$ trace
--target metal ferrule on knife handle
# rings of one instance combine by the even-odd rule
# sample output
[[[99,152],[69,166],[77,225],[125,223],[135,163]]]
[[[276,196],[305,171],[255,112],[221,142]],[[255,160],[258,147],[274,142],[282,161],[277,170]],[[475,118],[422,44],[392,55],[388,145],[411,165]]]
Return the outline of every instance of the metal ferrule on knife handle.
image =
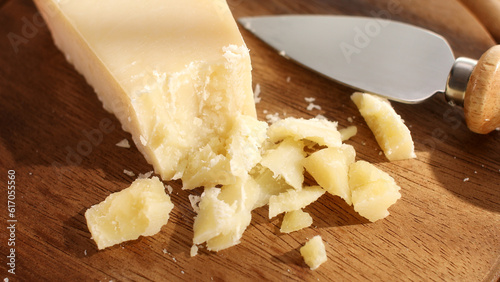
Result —
[[[464,112],[467,125],[471,131],[482,134],[486,134],[500,127],[500,44],[489,49],[478,61],[466,58],[458,58],[453,66],[448,79],[445,94],[446,98],[450,103],[464,107]]]

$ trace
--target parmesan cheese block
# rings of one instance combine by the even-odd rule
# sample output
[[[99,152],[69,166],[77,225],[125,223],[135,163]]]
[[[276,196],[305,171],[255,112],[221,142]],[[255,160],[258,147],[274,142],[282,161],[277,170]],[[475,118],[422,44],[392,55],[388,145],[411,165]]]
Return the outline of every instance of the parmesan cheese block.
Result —
[[[34,0],[52,33],[55,43],[95,90],[105,109],[115,114],[125,130],[130,132],[137,147],[160,176],[165,180],[182,178],[187,165],[203,161],[205,165],[226,166],[230,159],[225,155],[227,142],[242,115],[256,118],[256,114],[251,83],[251,67],[249,53],[225,0],[150,0],[146,1],[118,0],[101,1],[97,0]],[[201,183],[193,183],[196,177],[188,175],[192,187],[220,181],[199,177]],[[223,173],[221,182],[228,181]]]
[[[350,97],[358,108],[361,114],[370,128],[388,160],[392,161],[415,158],[414,145],[410,132],[399,115],[395,111],[387,99],[377,96],[365,93],[356,92]]]
[[[168,222],[169,214],[173,207],[170,198],[165,192],[165,188],[161,182],[156,176],[150,179],[138,179],[132,183],[130,187],[110,195],[102,202],[89,208],[85,213],[88,227],[99,249],[103,249],[110,246],[126,241],[136,239],[140,236],[150,236],[159,232],[162,226]]]

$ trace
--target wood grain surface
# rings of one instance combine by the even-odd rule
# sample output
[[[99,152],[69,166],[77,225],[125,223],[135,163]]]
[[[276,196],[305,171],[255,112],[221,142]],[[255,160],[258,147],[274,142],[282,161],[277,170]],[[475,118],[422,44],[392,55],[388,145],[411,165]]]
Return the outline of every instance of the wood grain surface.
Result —
[[[174,189],[172,200],[175,205],[170,221],[159,234],[98,251],[86,226],[84,212],[90,206],[100,202],[109,194],[128,187],[135,178],[123,173],[124,168],[138,174],[153,170],[133,145],[129,150],[114,145],[128,136],[114,117],[103,109],[94,92],[54,46],[50,34],[30,0],[0,1],[0,199],[0,263],[1,277],[16,281],[135,281],[139,280],[170,281],[180,280],[195,281],[358,281],[362,280],[385,281],[496,281],[500,274],[500,134],[497,130],[488,135],[477,135],[467,130],[461,109],[449,107],[439,95],[419,105],[392,104],[410,127],[416,146],[417,159],[390,163],[382,156],[373,136],[349,98],[353,90],[321,77],[283,58],[248,32],[241,30],[252,55],[254,85],[260,84],[262,101],[257,106],[259,118],[265,121],[266,113],[308,118],[320,114],[339,122],[340,128],[356,124],[359,133],[349,141],[357,150],[357,158],[369,161],[392,175],[401,187],[402,199],[389,209],[392,215],[375,223],[369,223],[338,198],[327,194],[305,209],[314,217],[313,227],[290,234],[279,234],[281,217],[268,221],[266,208],[254,210],[252,222],[239,245],[215,254],[202,249],[198,256],[191,258],[193,211],[179,182],[168,182]],[[448,39],[456,55],[477,58],[495,43],[487,31],[465,7],[455,0],[313,0],[309,1],[249,0],[228,0],[235,17],[271,14],[330,14],[380,16],[414,24],[438,32]],[[298,250],[307,240],[318,233],[326,243],[328,261],[315,271],[308,270]],[[8,170],[15,171],[15,217],[8,217]],[[307,111],[305,97],[314,97],[321,110]],[[15,248],[15,274],[7,273],[9,257]]]

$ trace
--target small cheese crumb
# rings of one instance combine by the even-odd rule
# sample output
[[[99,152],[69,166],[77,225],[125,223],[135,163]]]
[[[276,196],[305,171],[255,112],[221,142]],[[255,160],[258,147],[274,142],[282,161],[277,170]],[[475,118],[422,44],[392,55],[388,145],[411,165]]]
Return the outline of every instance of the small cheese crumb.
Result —
[[[172,186],[168,185],[165,185],[165,187],[170,195],[171,193],[172,195],[173,190]]]
[[[162,250],[164,254],[167,254],[169,252],[165,249]]]
[[[313,97],[306,97],[304,98],[306,102],[311,103],[315,101],[317,99]]]
[[[326,120],[328,119],[324,116],[320,114],[318,114],[318,116],[317,114],[315,118],[321,120]]]
[[[352,117],[348,117],[347,120],[350,124],[351,123],[353,122],[353,118]]]
[[[188,196],[190,202],[193,209],[196,213],[199,213],[200,209],[198,205],[201,200],[201,197],[196,195],[192,195],[192,194]]]
[[[198,253],[198,249],[197,245],[193,245],[191,248],[190,252],[190,256],[193,257],[197,255]]]
[[[279,113],[274,113],[276,114],[268,114],[266,115],[266,119],[269,124],[272,124],[282,119],[279,117]]]
[[[138,179],[143,179],[150,178],[153,173],[153,171],[151,171],[144,174],[140,173],[139,174]]]
[[[130,145],[128,140],[126,139],[121,140],[120,142],[116,143],[116,146],[123,148],[130,148]]]
[[[467,177],[463,179],[463,182],[468,182],[470,179]]]
[[[123,173],[129,176],[134,177],[135,175],[133,172],[125,169],[124,168]]]
[[[84,255],[87,256],[87,250],[84,250]]]
[[[313,103],[309,103],[308,107],[307,105],[307,110],[310,111],[314,110],[315,109],[320,110],[322,109],[321,106],[317,105]]]
[[[286,82],[289,83],[290,83],[291,79],[292,78],[288,76],[286,79]]]
[[[254,94],[254,100],[256,104],[259,103],[260,103],[261,99],[260,95],[261,91],[260,85],[258,82],[255,87]]]
[[[282,56],[286,56],[286,52],[283,50],[282,50],[278,53]]]

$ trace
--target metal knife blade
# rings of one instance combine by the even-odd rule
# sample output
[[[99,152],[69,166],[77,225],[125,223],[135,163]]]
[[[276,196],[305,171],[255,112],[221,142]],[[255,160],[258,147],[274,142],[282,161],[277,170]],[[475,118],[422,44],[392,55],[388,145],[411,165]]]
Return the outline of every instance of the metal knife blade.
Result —
[[[240,18],[239,22],[247,29],[284,55],[295,61],[332,79],[362,91],[380,95],[396,101],[408,103],[418,103],[440,91],[444,92],[448,76],[454,64],[455,60],[452,50],[444,38],[437,34],[421,28],[398,22],[377,18],[342,16],[300,15],[288,15],[284,16],[269,16]]]

